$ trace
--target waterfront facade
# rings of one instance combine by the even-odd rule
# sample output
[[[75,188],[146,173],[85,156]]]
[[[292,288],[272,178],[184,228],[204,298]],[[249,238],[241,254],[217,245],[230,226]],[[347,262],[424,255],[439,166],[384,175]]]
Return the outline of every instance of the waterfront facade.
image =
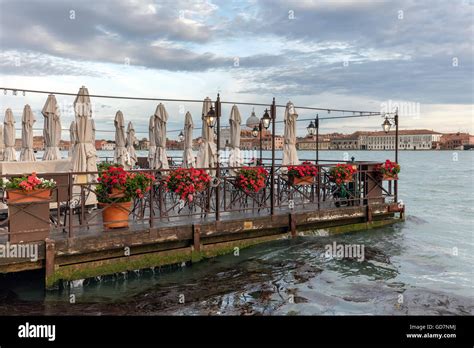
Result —
[[[436,148],[436,144],[440,141],[442,134],[431,130],[399,130],[399,144],[398,148],[401,150],[430,150]],[[367,150],[395,150],[395,132],[391,131],[387,133],[382,131],[380,132],[376,132],[370,133],[367,137]]]
[[[454,133],[443,134],[440,139],[439,148],[443,150],[462,150],[466,147],[474,146],[474,136],[467,133],[462,133],[458,132]]]
[[[308,136],[304,138],[298,138],[297,141],[296,148],[299,150],[316,150],[316,137],[314,136]],[[321,150],[329,150],[330,146],[330,141],[328,138],[324,138],[320,137],[318,144],[318,149]]]
[[[387,133],[382,131],[370,132],[359,131],[349,135],[342,135],[332,139],[330,145],[330,149],[337,150],[395,150],[395,131],[391,131]],[[399,130],[399,150],[427,150],[436,149],[441,138],[442,134],[431,130]]]

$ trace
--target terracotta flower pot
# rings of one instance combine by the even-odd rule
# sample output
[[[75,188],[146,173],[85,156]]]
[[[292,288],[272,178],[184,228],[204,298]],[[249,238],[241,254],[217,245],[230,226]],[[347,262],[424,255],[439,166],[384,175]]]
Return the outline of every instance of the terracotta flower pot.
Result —
[[[102,208],[102,215],[105,228],[121,228],[128,227],[128,217],[131,210],[131,206],[132,202],[128,201],[129,202],[115,203],[99,203],[99,207]]]
[[[312,176],[297,177],[295,176],[289,176],[289,180],[291,185],[300,186],[312,185],[314,182],[314,177]]]
[[[13,189],[11,190],[7,190],[7,199],[9,203],[22,203],[41,202],[45,202],[50,200],[52,189],[37,189],[29,191],[18,189]]]
[[[396,175],[390,176],[392,175],[383,174],[382,177],[383,180],[389,181],[394,180],[398,180],[398,176]]]

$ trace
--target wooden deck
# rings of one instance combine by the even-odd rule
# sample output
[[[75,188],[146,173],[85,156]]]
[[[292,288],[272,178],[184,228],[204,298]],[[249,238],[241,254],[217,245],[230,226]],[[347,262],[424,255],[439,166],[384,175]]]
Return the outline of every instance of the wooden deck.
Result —
[[[291,184],[284,173],[276,173],[273,180],[267,179],[266,186],[256,194],[249,194],[237,187],[232,176],[223,176],[216,185],[212,185],[204,191],[196,193],[192,202],[180,201],[175,194],[166,190],[159,176],[147,195],[134,201],[134,206],[128,220],[129,227],[119,229],[108,229],[104,227],[101,210],[88,202],[95,201],[94,189],[97,182],[75,183],[73,179],[74,172],[62,175],[63,185],[59,185],[54,193],[56,208],[49,211],[49,220],[21,210],[23,218],[14,215],[5,217],[0,233],[0,243],[4,244],[13,236],[21,242],[25,232],[14,235],[20,224],[28,231],[42,228],[44,235],[38,242],[19,243],[25,245],[37,245],[39,253],[37,260],[14,258],[0,258],[0,273],[6,273],[45,268],[47,287],[53,287],[63,280],[73,280],[124,271],[199,260],[228,252],[232,250],[275,239],[292,237],[307,233],[326,235],[331,233],[348,232],[390,224],[403,219],[404,207],[396,204],[396,181],[394,195],[392,189],[392,182],[383,183],[373,172],[376,163],[359,162],[356,178],[344,187],[334,185],[328,175],[329,165],[318,166],[318,174],[311,185],[299,186]],[[48,203],[43,203],[46,210],[44,215],[48,216]]]

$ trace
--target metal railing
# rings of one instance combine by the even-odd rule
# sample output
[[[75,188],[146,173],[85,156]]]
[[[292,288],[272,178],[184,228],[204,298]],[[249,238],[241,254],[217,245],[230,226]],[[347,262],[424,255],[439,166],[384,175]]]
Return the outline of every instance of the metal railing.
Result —
[[[270,173],[265,180],[265,186],[258,192],[246,192],[238,185],[236,176],[232,174],[241,167],[231,167],[221,166],[219,178],[214,177],[210,184],[202,191],[194,194],[192,201],[182,200],[173,192],[168,191],[163,180],[175,167],[165,170],[137,169],[130,172],[145,172],[154,176],[152,188],[144,197],[134,199],[128,218],[130,230],[142,230],[172,224],[209,221],[267,214],[282,214],[294,211],[335,209],[347,206],[365,206],[375,203],[385,203],[394,202],[394,181],[383,181],[374,170],[375,162],[348,162],[357,167],[357,172],[353,177],[353,181],[337,185],[330,178],[329,171],[336,163],[317,164],[317,174],[309,185],[296,185],[292,183],[286,172],[287,166],[276,165],[273,178],[271,174],[272,166],[264,164],[263,167]],[[44,173],[39,176],[56,179],[57,187],[53,190],[48,209],[51,234],[70,238],[100,233],[106,230],[101,215],[102,209],[96,200],[97,172],[88,173],[67,172],[69,173]],[[3,191],[3,203],[9,207],[9,214],[4,213],[0,225],[0,237],[10,233],[12,223],[19,224],[17,214],[22,213],[32,219],[20,222],[27,226],[34,220],[43,221],[45,216],[35,216],[39,213],[26,208],[35,205],[31,203],[19,205],[7,199]],[[216,168],[207,168],[210,172]],[[16,206],[20,207],[12,213]],[[30,230],[34,230],[34,226],[30,226]]]

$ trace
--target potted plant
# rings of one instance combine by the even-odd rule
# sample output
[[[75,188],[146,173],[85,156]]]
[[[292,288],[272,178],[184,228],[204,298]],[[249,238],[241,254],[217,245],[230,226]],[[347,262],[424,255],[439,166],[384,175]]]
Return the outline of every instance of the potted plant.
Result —
[[[338,164],[335,166],[330,168],[329,175],[330,180],[338,185],[340,185],[353,181],[353,175],[357,173],[357,170],[355,165],[347,164]]]
[[[8,241],[14,243],[39,241],[43,240],[49,235],[50,229],[49,204],[51,199],[52,191],[56,186],[55,181],[37,177],[36,172],[30,175],[21,177],[16,177],[9,179],[0,179],[0,185],[5,189],[7,194],[8,214]]]
[[[178,168],[170,172],[168,176],[165,177],[164,182],[167,191],[174,192],[183,200],[188,202],[192,202],[196,193],[204,191],[208,186],[211,180],[210,176],[204,169],[197,169],[190,167],[192,168]]]
[[[154,177],[147,173],[126,172],[122,166],[111,165],[101,171],[98,178],[98,183],[96,186],[96,195],[99,203],[99,207],[102,208],[102,215],[105,228],[119,228],[128,227],[128,218],[131,208],[132,200],[136,198],[143,198],[145,193],[151,189],[153,183]]]
[[[35,172],[28,176],[10,178],[10,180],[6,179],[1,179],[1,186],[5,188],[7,195],[7,203],[19,203],[42,202],[49,201],[51,196],[52,191],[56,186],[55,181],[37,177]]]
[[[391,161],[387,159],[385,163],[377,165],[375,169],[379,175],[382,179],[383,180],[398,180],[398,174],[400,171],[400,166],[398,163]]]
[[[315,177],[318,173],[318,168],[313,163],[309,161],[304,161],[301,165],[291,166],[288,167],[288,173],[289,183],[296,186],[303,185],[312,185]]]
[[[239,170],[237,174],[237,178],[236,183],[239,187],[247,193],[256,193],[260,191],[265,185],[265,180],[268,175],[268,171],[260,166],[255,167],[244,167]]]

